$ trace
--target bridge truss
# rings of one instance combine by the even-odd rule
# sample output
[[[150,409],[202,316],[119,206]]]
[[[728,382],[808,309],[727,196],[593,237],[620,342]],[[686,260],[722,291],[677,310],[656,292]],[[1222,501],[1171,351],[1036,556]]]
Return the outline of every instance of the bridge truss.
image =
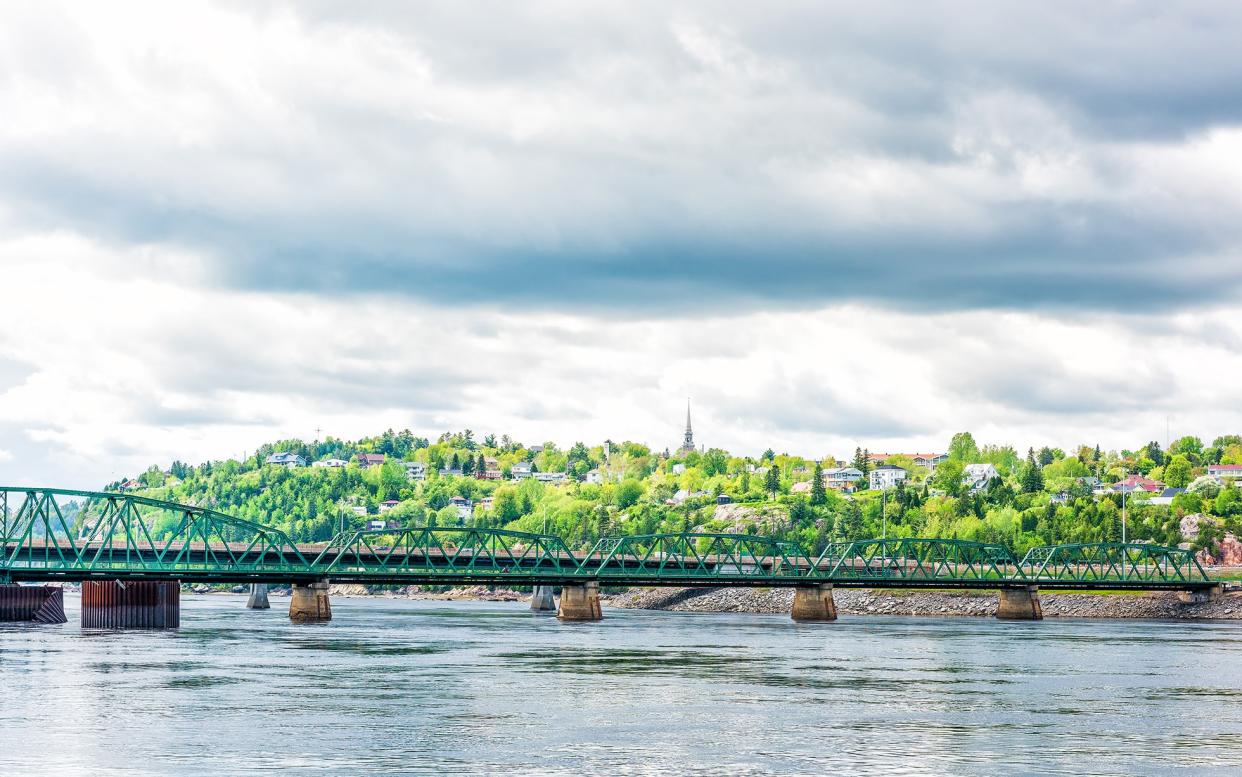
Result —
[[[1036,585],[1061,589],[1198,589],[1215,585],[1189,551],[1140,543],[1048,546],[1033,549],[1019,562],[1004,546],[949,539],[859,540],[833,543],[815,557],[795,543],[749,534],[677,533],[604,538],[587,552],[573,552],[559,537],[498,529],[429,527],[344,532],[319,545],[296,545],[282,531],[203,507],[173,503],[130,494],[51,489],[0,487],[0,580],[28,581],[111,579],[173,580],[219,582],[308,582],[318,580],[380,584],[440,584],[567,585],[593,581],[608,586],[801,586],[828,584],[846,587],[932,588],[997,588]]]

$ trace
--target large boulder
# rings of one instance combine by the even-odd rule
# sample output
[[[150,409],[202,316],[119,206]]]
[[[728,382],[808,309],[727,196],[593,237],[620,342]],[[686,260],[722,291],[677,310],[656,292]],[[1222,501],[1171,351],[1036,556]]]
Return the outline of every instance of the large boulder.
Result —
[[[1202,526],[1206,524],[1209,525],[1221,525],[1219,519],[1214,518],[1198,513],[1185,515],[1181,520],[1179,526],[1180,535],[1185,542],[1192,543],[1197,540]]]

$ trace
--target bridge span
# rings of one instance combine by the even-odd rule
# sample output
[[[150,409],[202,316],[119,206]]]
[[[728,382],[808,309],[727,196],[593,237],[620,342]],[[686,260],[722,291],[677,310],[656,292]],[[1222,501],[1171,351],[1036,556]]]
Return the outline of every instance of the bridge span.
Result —
[[[1039,586],[1070,590],[1175,590],[1206,598],[1222,590],[1188,550],[1141,543],[1102,543],[1037,547],[1018,560],[1006,546],[953,539],[899,538],[834,542],[815,555],[794,543],[750,534],[681,533],[603,538],[588,551],[572,551],[560,537],[499,529],[427,526],[388,530],[346,531],[321,544],[294,544],[284,532],[204,507],[172,503],[133,494],[0,486],[0,619],[55,620],[61,588],[47,587],[43,605],[5,608],[5,596],[32,598],[18,583],[82,582],[84,625],[176,626],[181,582],[248,583],[254,586],[251,606],[266,607],[266,585],[292,584],[290,617],[300,622],[331,619],[327,583],[533,586],[532,609],[551,609],[554,588],[561,588],[558,616],[564,620],[600,620],[599,587],[648,586],[789,587],[795,590],[792,618],[802,621],[835,621],[834,587],[998,590],[998,618],[1040,620]]]

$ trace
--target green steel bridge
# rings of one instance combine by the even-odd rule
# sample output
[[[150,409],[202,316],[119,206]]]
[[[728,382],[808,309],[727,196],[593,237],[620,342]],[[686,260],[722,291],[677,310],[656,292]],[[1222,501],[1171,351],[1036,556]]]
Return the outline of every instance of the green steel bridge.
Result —
[[[131,494],[0,486],[0,583],[110,580],[307,584],[330,580],[334,583],[545,586],[667,586],[933,588],[1001,589],[1038,586],[1084,590],[1208,590],[1217,586],[1188,550],[1141,543],[1102,543],[1037,547],[1018,560],[1005,546],[952,539],[872,539],[833,543],[816,555],[793,543],[756,535],[686,533],[604,538],[588,551],[572,551],[559,537],[497,529],[432,527],[342,532],[323,544],[294,544],[284,532],[202,507],[172,503]],[[76,511],[66,516],[67,502],[76,501]]]

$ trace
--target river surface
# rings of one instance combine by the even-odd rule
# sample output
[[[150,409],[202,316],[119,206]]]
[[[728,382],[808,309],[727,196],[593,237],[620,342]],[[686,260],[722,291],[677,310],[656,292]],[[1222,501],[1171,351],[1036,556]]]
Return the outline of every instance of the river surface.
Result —
[[[1242,775],[1242,624],[1233,622],[1053,621],[1007,624],[990,619],[845,617],[833,624],[796,625],[785,616],[672,613],[607,609],[601,624],[566,624],[530,613],[524,605],[336,598],[332,623],[294,627],[286,618],[287,599],[274,597],[271,611],[246,611],[243,597],[185,595],[182,599],[182,628],[174,632],[84,632],[78,628],[78,598],[66,596],[70,624],[59,626],[0,625],[0,775],[148,775],[661,774],[763,774],[1074,775]]]

